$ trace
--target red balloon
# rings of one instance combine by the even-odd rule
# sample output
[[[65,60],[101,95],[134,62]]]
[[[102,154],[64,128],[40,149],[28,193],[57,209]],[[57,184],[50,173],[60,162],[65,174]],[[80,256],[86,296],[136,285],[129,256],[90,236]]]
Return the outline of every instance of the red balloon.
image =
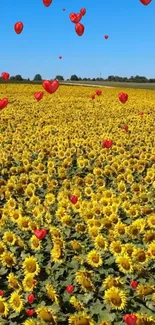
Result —
[[[52,81],[46,80],[42,83],[43,88],[50,94],[54,93],[59,87],[59,82],[56,80]]]
[[[4,81],[8,81],[8,80],[10,77],[9,73],[5,72],[2,72],[1,76]]]
[[[111,140],[103,140],[102,145],[104,148],[110,149],[112,147],[113,141]]]
[[[137,316],[133,314],[127,314],[124,316],[124,320],[127,325],[135,325],[137,320]]]
[[[82,18],[82,15],[80,13],[76,14],[75,13],[71,13],[69,16],[71,21],[76,24],[79,23]]]
[[[96,90],[96,95],[101,96],[102,92],[102,90]]]
[[[121,92],[123,93],[119,93],[118,97],[120,101],[124,104],[125,104],[128,99],[128,94]]]
[[[14,25],[14,29],[17,34],[20,34],[22,31],[24,26],[22,22],[18,22]]]
[[[110,36],[106,35],[104,37],[105,39],[109,39],[107,38]]]
[[[85,28],[83,24],[77,23],[75,26],[75,30],[78,36],[82,36],[84,32]]]
[[[43,4],[47,7],[49,7],[51,5],[52,1],[53,0],[43,0]]]
[[[86,9],[84,8],[83,7],[80,11],[80,12],[82,15],[83,17],[86,13]]]
[[[92,100],[96,99],[95,98],[95,94],[92,94],[91,97]]]
[[[40,101],[43,97],[44,93],[42,92],[38,92],[34,93],[34,96],[37,101]]]
[[[6,98],[4,98],[0,100],[0,110],[4,109],[8,104],[8,99]]]
[[[152,0],[140,0],[141,3],[146,6],[151,3]]]
[[[59,56],[59,59],[62,59],[62,56]]]

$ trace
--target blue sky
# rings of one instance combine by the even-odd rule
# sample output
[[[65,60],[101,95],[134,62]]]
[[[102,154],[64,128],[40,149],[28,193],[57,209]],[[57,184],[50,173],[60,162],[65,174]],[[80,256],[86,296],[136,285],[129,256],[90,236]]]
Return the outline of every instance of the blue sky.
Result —
[[[40,73],[44,79],[51,79],[58,75],[62,75],[68,79],[72,74],[76,74],[80,77],[99,77],[101,72],[103,79],[110,75],[128,76],[135,75],[144,75],[150,78],[155,76],[155,0],[154,0],[147,6],[143,6],[139,0],[102,0],[98,1],[88,0],[53,0],[51,6],[47,8],[43,5],[42,0],[14,0],[4,1],[0,0],[1,23],[0,36],[1,43],[0,58],[0,70],[8,72],[12,75],[20,74],[26,78],[33,78],[35,74]],[[78,13],[82,7],[86,8],[87,12],[80,23],[85,24],[85,33],[80,38],[75,32],[74,25],[69,18],[69,14],[72,12]],[[22,21],[24,25],[23,32],[18,36],[14,31],[14,24],[18,21]],[[109,39],[105,41],[104,36],[109,34]],[[59,55],[63,56],[62,60],[57,59]],[[66,11],[61,10],[66,7]]]

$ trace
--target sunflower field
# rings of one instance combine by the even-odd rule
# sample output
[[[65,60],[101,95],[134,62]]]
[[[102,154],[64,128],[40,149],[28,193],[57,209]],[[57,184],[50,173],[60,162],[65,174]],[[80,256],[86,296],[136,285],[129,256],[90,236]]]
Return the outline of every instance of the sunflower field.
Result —
[[[92,88],[84,87],[61,86],[53,96],[46,93],[41,102],[35,101],[33,93],[41,90],[42,86],[30,85],[4,85],[0,85],[0,98],[8,96],[9,100],[8,106],[0,112],[0,325],[47,325],[124,325],[135,325],[155,325],[155,126],[155,92],[151,90],[126,90],[130,99],[123,105],[118,99],[118,93],[123,89],[104,88],[101,95],[91,98]],[[111,139],[111,146],[106,147],[102,144]]]

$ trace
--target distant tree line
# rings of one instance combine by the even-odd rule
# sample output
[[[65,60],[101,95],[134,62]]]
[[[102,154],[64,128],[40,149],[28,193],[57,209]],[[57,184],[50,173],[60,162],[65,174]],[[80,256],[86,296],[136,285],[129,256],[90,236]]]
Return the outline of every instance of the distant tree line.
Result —
[[[155,83],[155,78],[153,78],[149,79],[143,76],[131,76],[130,78],[124,77],[114,76],[112,75],[105,79],[103,78],[81,78],[74,74],[69,78],[71,79],[67,79],[68,81],[72,80],[70,81],[101,81],[116,82],[120,82],[145,83]],[[40,74],[36,74],[33,80],[30,80],[30,78],[26,79],[22,78],[22,76],[20,75],[12,76],[10,77],[10,81],[17,82],[40,82],[43,80],[41,75]],[[60,75],[58,75],[54,78],[60,81],[64,81],[64,77]],[[2,78],[0,78],[1,82],[2,80]]]

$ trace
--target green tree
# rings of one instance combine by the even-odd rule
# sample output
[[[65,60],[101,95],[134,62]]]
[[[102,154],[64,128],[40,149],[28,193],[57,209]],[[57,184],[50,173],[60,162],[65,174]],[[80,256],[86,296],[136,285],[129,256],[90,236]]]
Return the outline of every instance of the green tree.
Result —
[[[16,75],[15,78],[15,80],[20,81],[24,80],[23,79],[21,75]]]
[[[54,78],[57,79],[59,81],[63,81],[64,79],[64,77],[60,75],[58,75]]]
[[[78,75],[75,75],[75,74],[71,76],[70,80],[73,81],[78,81],[80,79],[76,76]]]
[[[33,80],[36,81],[42,81],[42,78],[40,74],[36,74]]]

